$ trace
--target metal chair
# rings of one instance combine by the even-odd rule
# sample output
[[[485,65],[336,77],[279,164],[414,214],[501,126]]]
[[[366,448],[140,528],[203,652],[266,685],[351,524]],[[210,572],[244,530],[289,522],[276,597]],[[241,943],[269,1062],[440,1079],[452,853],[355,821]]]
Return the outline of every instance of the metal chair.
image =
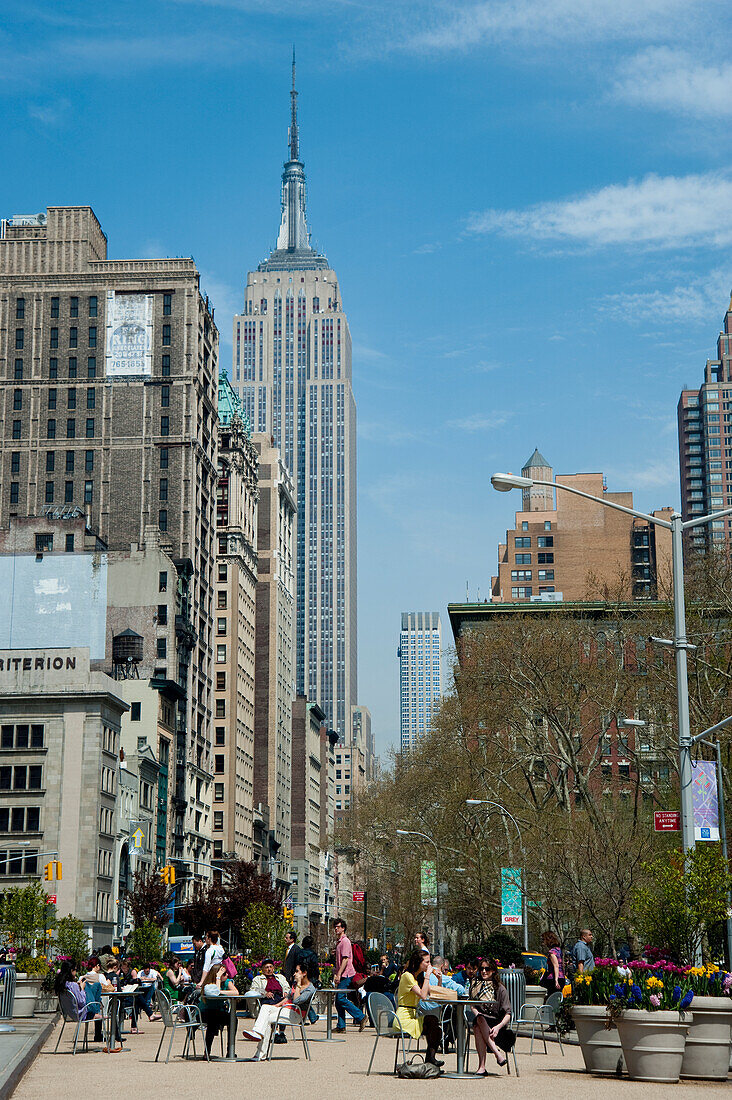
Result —
[[[376,1034],[375,1040],[366,1075],[370,1074],[379,1038],[393,1038],[397,1040],[395,1051],[395,1072],[399,1050],[399,1041],[401,1041],[403,1060],[406,1061],[410,1043],[412,1038],[401,1026],[392,1003],[383,993],[371,992],[368,997],[368,1005],[369,1013],[373,1021]],[[405,1048],[405,1037],[409,1041]]]
[[[548,997],[544,1005],[540,1006],[524,1004],[521,1008],[520,1015],[516,1022],[516,1031],[522,1025],[531,1026],[531,1042],[529,1054],[533,1054],[533,1046],[537,1025],[539,1028],[544,1047],[544,1053],[548,1054],[545,1033],[545,1028],[556,1027],[556,1013],[563,1000],[562,992],[555,992]],[[557,1028],[556,1033],[562,1055],[564,1056],[564,1052],[561,1035]]]
[[[306,1059],[310,1060],[309,1048],[304,1026],[305,1016],[297,1010],[293,1010],[284,1004],[279,1010],[275,1019],[272,1024],[264,1060],[268,1061],[272,1059],[274,1040],[278,1026],[290,1024],[292,1028],[293,1039],[300,1039],[303,1043]],[[281,1017],[283,1012],[292,1013],[283,1020]],[[295,1027],[299,1027],[299,1037],[295,1032]]]
[[[164,992],[158,992],[158,1006],[163,1022],[163,1030],[155,1059],[157,1063],[160,1054],[167,1030],[171,1030],[170,1041],[165,1061],[167,1065],[170,1056],[176,1030],[185,1031],[185,1039],[182,1053],[182,1057],[186,1058],[189,1044],[193,1045],[193,1056],[196,1057],[195,1036],[198,1029],[204,1027],[199,1007],[195,1005],[179,1005],[174,1013],[170,1000]],[[203,1045],[206,1060],[210,1060],[204,1039]]]
[[[93,1018],[94,1014],[103,1012],[101,1003],[95,1001],[86,1003],[87,1012],[85,1017],[80,1017],[77,1003],[74,996],[67,989],[59,995],[59,1008],[62,1014],[62,1024],[54,1051],[57,1054],[66,1023],[76,1023],[72,1053],[76,1054],[80,1029],[84,1025],[84,1033],[82,1047],[84,1052],[88,1052],[88,1028],[90,1023],[97,1023]],[[102,1019],[103,1035],[105,1031],[106,1019]],[[89,1010],[93,1010],[90,1018]]]
[[[506,1068],[508,1076],[511,1076],[510,1063],[510,1058],[513,1057],[515,1072],[517,1079],[520,1075],[516,1057],[516,1041],[510,1052],[504,1052],[506,1055]],[[466,1034],[465,1061],[465,1071],[468,1071],[470,1051],[470,1039],[473,1029],[466,1020],[465,1024]]]

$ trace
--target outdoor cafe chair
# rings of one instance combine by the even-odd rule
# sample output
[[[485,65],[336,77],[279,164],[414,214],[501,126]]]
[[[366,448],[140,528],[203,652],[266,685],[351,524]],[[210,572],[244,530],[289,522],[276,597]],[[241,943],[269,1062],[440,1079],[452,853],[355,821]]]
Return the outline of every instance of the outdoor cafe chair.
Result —
[[[471,1046],[470,1042],[473,1029],[466,1017],[465,1024],[465,1057],[464,1062],[465,1072],[468,1072],[469,1059]],[[513,1058],[515,1072],[517,1079],[520,1075],[516,1055],[516,1041],[509,1052],[504,1051],[506,1058],[506,1069],[509,1076],[511,1075],[510,1064],[511,1055]],[[515,1023],[512,1019],[509,1026]]]
[[[62,1024],[54,1051],[57,1053],[65,1027],[67,1023],[75,1024],[74,1040],[72,1054],[76,1054],[80,1030],[83,1025],[84,1033],[82,1045],[82,1050],[88,1052],[88,1027],[95,1022],[93,1018],[95,1014],[104,1012],[101,1003],[94,1001],[87,1004],[86,1018],[80,1018],[77,1002],[74,997],[68,990],[64,990],[59,996],[59,1008],[62,1014]],[[106,1020],[103,1020],[103,1033]]]
[[[368,995],[368,1005],[369,1013],[374,1024],[376,1035],[366,1075],[370,1074],[379,1038],[393,1038],[397,1040],[395,1051],[395,1072],[399,1050],[399,1042],[401,1042],[403,1061],[407,1061],[407,1051],[411,1042],[411,1036],[401,1027],[392,1002],[383,993],[373,992]],[[405,1038],[408,1042],[405,1048]]]
[[[168,1064],[176,1031],[184,1031],[185,1037],[182,1053],[182,1057],[186,1058],[189,1044],[193,1045],[193,1056],[196,1057],[195,1037],[197,1029],[204,1029],[198,1005],[178,1005],[175,1013],[170,1001],[165,993],[161,991],[158,994],[158,1006],[163,1022],[163,1030],[155,1060],[158,1061],[167,1030],[171,1031],[168,1049],[165,1060]],[[205,1058],[209,1061],[209,1053],[203,1040]]]
[[[310,1052],[304,1026],[304,1021],[305,1017],[298,1011],[293,1012],[293,1015],[281,1019],[282,1012],[289,1012],[293,1011],[284,1004],[279,1010],[276,1019],[274,1020],[270,1029],[269,1039],[265,1056],[265,1060],[268,1061],[272,1059],[275,1035],[279,1026],[290,1024],[292,1028],[292,1036],[294,1040],[301,1040],[304,1048],[306,1059],[310,1061]],[[297,1035],[295,1030],[299,1025],[299,1035]],[[293,1019],[294,1014],[298,1017],[298,1020]]]
[[[556,1014],[563,1000],[562,992],[555,992],[548,997],[542,1006],[525,1004],[521,1008],[520,1014],[515,1024],[516,1032],[523,1025],[531,1027],[531,1042],[529,1054],[533,1054],[533,1045],[537,1027],[539,1028],[544,1047],[544,1053],[547,1054],[547,1049],[545,1033],[545,1028],[555,1028],[558,1041],[563,1057],[564,1053],[561,1034],[556,1027]]]

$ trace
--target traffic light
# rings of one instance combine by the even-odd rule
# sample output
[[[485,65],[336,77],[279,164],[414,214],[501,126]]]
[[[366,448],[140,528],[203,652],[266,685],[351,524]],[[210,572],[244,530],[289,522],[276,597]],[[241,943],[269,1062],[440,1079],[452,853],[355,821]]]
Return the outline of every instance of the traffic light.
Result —
[[[57,860],[55,861],[56,879],[60,881],[62,878],[62,865],[61,861]]]
[[[62,863],[58,860],[48,862],[44,867],[44,881],[52,881],[55,877],[58,881],[62,879]]]
[[[166,865],[160,869],[160,874],[163,882],[168,885],[175,885],[175,868],[171,865]]]
[[[283,916],[285,920],[291,923],[293,922],[294,913],[294,909],[285,905],[283,908]]]
[[[54,862],[48,862],[44,868],[44,881],[52,881],[54,876],[53,874]]]

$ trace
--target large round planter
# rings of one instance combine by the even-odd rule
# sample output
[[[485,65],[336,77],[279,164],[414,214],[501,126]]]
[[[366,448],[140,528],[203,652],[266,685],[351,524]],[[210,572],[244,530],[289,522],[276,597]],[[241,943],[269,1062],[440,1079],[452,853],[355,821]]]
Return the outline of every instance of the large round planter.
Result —
[[[732,1000],[728,997],[701,996],[695,995],[692,1003],[693,1019],[688,1031],[685,1050],[681,1068],[681,1077],[717,1080],[727,1080],[730,1056],[730,1043],[732,1039]]]
[[[30,978],[23,974],[17,974],[14,1002],[13,1017],[30,1017],[34,1015],[37,998],[41,988],[42,978]]]
[[[649,1011],[638,1009],[628,1009],[618,1018],[617,1025],[628,1074],[632,1079],[663,1083],[676,1083],[679,1079],[687,1033],[692,1022],[692,1014],[688,1012],[682,1017],[678,1011]]]
[[[546,996],[546,989],[540,985],[526,984],[525,1003],[532,1006],[540,1007],[544,1004]]]
[[[620,1037],[617,1028],[606,1029],[607,1010],[605,1006],[572,1005],[572,1014],[586,1069],[590,1073],[598,1075],[620,1075],[625,1067]]]

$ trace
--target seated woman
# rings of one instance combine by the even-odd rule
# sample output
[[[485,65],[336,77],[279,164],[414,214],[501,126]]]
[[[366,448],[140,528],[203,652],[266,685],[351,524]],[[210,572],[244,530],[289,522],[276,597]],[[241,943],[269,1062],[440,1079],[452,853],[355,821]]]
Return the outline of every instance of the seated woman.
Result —
[[[114,987],[112,983],[102,971],[99,957],[93,956],[87,962],[88,969],[86,974],[81,976],[79,983],[84,993],[87,1005],[95,1003],[97,1007],[91,1010],[95,1023],[94,1041],[103,1041],[101,998],[102,992],[111,992]]]
[[[78,1019],[83,1021],[92,1019],[100,1012],[100,1008],[92,1005],[93,997],[88,999],[79,982],[75,965],[64,960],[56,977],[54,988],[56,995],[60,998],[62,994],[69,994],[74,1000]],[[102,1019],[100,1014],[99,1021],[95,1020],[95,1041],[102,1041]]]
[[[169,966],[165,973],[163,980],[163,990],[167,994],[172,1005],[179,1001],[183,985],[188,984],[184,976],[185,972],[180,961],[174,954],[171,958]]]
[[[205,1045],[210,1054],[212,1044],[215,1037],[224,1027],[228,1028],[230,1021],[228,1002],[219,996],[222,991],[238,994],[239,990],[220,964],[215,963],[208,972],[200,1003],[202,1020],[206,1024]],[[236,1017],[233,1025],[236,1031]]]
[[[498,965],[493,959],[480,960],[478,974],[470,984],[470,998],[482,1002],[474,1007],[476,1015],[473,1027],[479,1062],[476,1076],[487,1076],[486,1057],[488,1049],[493,1053],[499,1067],[505,1066],[507,1057],[495,1041],[499,1031],[508,1025],[511,1017],[511,1005],[506,987],[500,980]]]
[[[440,1067],[445,1063],[437,1059],[436,1054],[442,1035],[439,1019],[433,1015],[419,1016],[417,1010],[420,1001],[430,1001],[430,976],[433,970],[429,954],[418,948],[412,952],[399,982],[397,1001],[397,1018],[403,1030],[413,1038],[419,1038],[424,1031],[427,1044],[427,1050],[425,1061]]]
[[[315,991],[315,987],[308,977],[306,964],[297,963],[293,974],[294,981],[288,999],[277,1004],[263,1004],[252,1029],[244,1032],[242,1037],[258,1043],[255,1060],[264,1060],[269,1044],[271,1029],[275,1025],[298,1022],[307,1016]]]

